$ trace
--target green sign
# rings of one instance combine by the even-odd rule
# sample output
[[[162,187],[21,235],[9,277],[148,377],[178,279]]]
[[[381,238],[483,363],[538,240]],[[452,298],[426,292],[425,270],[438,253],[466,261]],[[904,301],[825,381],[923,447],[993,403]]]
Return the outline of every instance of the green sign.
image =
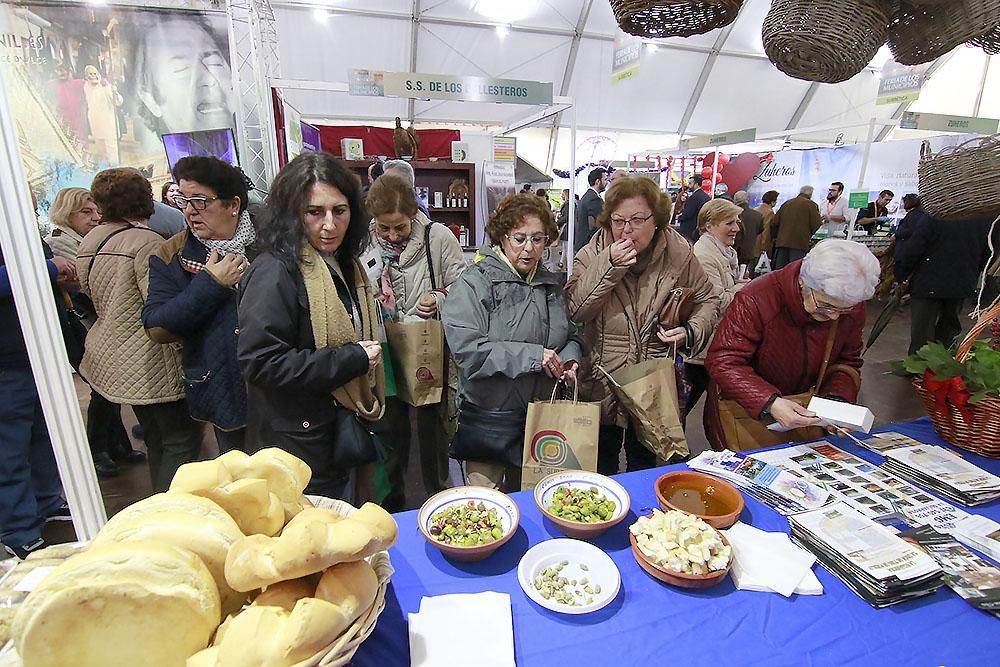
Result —
[[[400,72],[385,72],[383,77],[384,95],[389,96],[418,99],[431,99],[482,102],[494,102],[532,105],[551,104],[553,100],[553,83],[546,82],[506,79],[497,79],[469,76],[453,76]]]
[[[866,208],[869,204],[870,191],[858,191],[856,192],[850,192],[849,196],[848,207],[854,209]]]
[[[891,60],[883,66],[876,102],[877,105],[898,104],[905,102],[918,100],[929,65],[909,66],[903,66]]]
[[[680,141],[680,149],[685,150],[715,146],[721,146],[752,142],[756,140],[756,128],[696,137],[686,140]]]
[[[613,84],[638,76],[642,55],[642,44],[639,39],[618,29],[615,34],[611,80]]]
[[[900,122],[900,127],[904,129],[912,129],[934,131],[991,134],[996,133],[1000,127],[1000,120],[996,119],[935,114],[919,112],[905,112]]]

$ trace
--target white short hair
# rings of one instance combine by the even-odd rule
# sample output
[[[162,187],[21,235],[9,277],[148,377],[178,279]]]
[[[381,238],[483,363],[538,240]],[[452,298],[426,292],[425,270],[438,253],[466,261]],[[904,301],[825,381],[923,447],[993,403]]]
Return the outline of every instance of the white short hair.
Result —
[[[810,197],[814,194],[814,187],[810,185],[806,185],[801,187],[800,191],[800,195],[804,195]]]
[[[402,160],[388,160],[383,164],[384,173],[387,173],[391,170],[397,172],[395,173],[409,183],[410,187],[415,187],[415,175],[413,167],[409,162]]]
[[[872,298],[880,278],[881,268],[879,262],[872,252],[863,244],[842,239],[828,239],[820,242],[807,254],[801,266],[800,277],[803,284],[812,289],[844,303],[853,305]]]

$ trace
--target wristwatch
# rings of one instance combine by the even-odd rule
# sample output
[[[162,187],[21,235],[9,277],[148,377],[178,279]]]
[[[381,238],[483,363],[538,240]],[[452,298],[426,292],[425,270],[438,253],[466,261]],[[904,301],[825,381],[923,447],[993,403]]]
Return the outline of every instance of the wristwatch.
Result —
[[[761,420],[766,419],[773,419],[773,416],[770,410],[773,404],[778,397],[779,399],[779,394],[774,394],[767,402],[761,412],[760,415]]]

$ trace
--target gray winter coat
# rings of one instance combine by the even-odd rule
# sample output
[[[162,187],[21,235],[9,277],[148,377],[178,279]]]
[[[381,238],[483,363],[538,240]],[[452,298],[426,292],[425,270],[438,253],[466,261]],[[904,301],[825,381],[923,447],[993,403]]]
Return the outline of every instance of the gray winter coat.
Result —
[[[456,361],[460,378],[460,398],[484,409],[497,410],[525,410],[531,401],[550,397],[554,382],[545,373],[542,366],[543,348],[554,349],[564,363],[581,360],[582,347],[568,319],[564,291],[559,277],[540,265],[530,285],[487,246],[483,246],[476,255],[475,262],[451,287],[442,311],[446,339]]]

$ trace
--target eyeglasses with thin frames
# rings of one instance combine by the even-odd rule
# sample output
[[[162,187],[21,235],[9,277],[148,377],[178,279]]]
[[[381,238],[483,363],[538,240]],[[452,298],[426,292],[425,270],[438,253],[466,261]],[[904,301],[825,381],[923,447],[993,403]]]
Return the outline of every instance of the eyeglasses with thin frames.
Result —
[[[197,211],[202,211],[206,209],[210,202],[220,199],[219,197],[215,196],[210,198],[202,196],[185,197],[178,194],[174,196],[174,202],[179,209],[184,210],[189,203]]]
[[[544,235],[531,236],[516,234],[514,235],[506,235],[506,237],[514,248],[520,249],[525,247],[529,240],[530,240],[532,246],[538,248],[547,246],[549,241],[549,236]]]
[[[612,215],[610,218],[611,225],[614,229],[619,230],[623,229],[628,224],[633,230],[644,226],[650,219],[654,217],[654,213],[651,213],[645,216],[636,215],[629,218],[628,219]]]
[[[808,291],[814,304],[816,314],[829,315],[839,315],[848,313],[852,311],[854,307],[844,308],[835,307],[827,304],[822,304],[817,300],[815,291],[810,287],[803,285]]]

